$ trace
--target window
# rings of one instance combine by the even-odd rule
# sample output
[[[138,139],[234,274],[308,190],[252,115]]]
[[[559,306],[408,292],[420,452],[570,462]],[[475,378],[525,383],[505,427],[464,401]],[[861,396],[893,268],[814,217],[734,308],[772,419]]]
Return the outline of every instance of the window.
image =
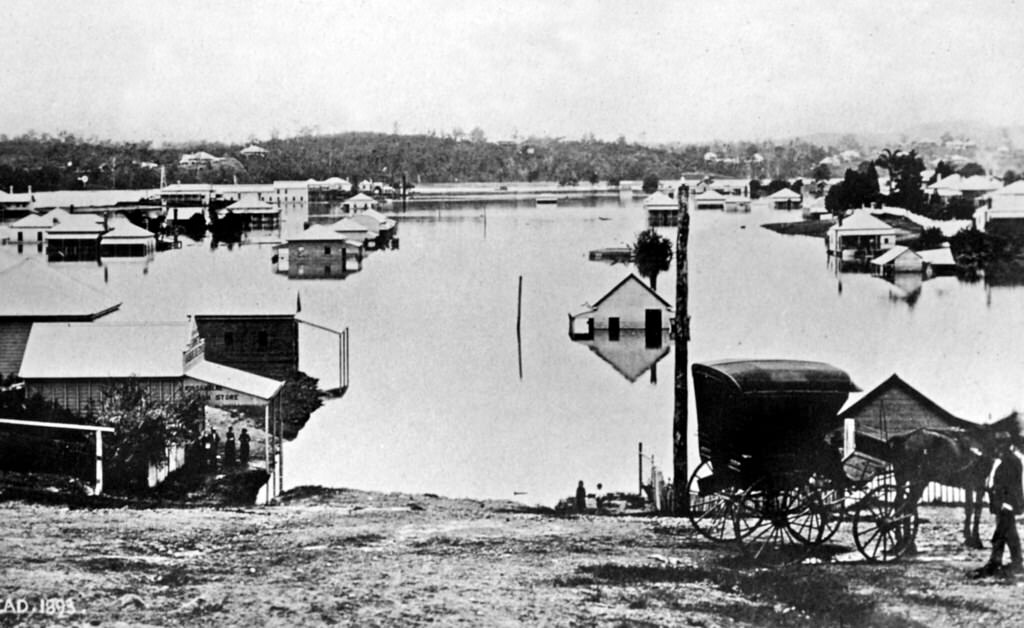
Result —
[[[325,246],[324,249],[324,254],[329,256],[330,254],[331,256],[331,247],[329,246]]]
[[[228,350],[232,350],[234,347],[234,336],[232,332],[225,332],[223,337],[225,349]]]
[[[268,333],[265,331],[260,331],[257,335],[257,345],[259,349],[267,349],[269,342]]]

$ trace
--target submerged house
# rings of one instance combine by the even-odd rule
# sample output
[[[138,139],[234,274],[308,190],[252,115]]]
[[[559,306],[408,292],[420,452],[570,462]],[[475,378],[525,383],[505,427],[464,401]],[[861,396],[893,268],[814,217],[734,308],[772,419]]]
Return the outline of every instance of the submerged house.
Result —
[[[95,261],[99,259],[100,253],[100,239],[108,230],[102,217],[94,214],[78,214],[69,216],[61,220],[45,233],[47,259],[51,261]]]
[[[709,189],[697,194],[693,197],[694,209],[699,210],[720,210],[725,211],[728,198],[713,189]]]
[[[854,212],[839,223],[829,228],[826,234],[826,245],[829,253],[843,261],[867,261],[896,245],[896,229],[863,209]]]
[[[100,251],[101,257],[145,257],[152,256],[156,248],[156,239],[155,234],[124,219],[111,230],[103,234],[100,240]]]
[[[96,320],[118,309],[120,302],[100,291],[78,282],[36,260],[19,258],[16,262],[3,266],[4,260],[0,260],[0,295],[18,295],[18,298],[0,298],[0,376],[8,376],[18,373],[33,324],[44,322],[83,322]]]
[[[377,209],[379,205],[378,201],[364,193],[360,192],[349,198],[344,200],[341,204],[342,210],[347,213],[371,209]]]
[[[330,226],[331,230],[341,235],[347,240],[365,244],[367,240],[373,237],[368,227],[360,222],[353,219],[353,217],[344,217],[334,223]]]
[[[273,230],[278,228],[280,223],[279,219],[281,211],[277,206],[256,198],[242,198],[218,211],[221,216],[229,213],[242,217],[244,230]]]
[[[44,242],[45,234],[57,224],[71,215],[67,210],[56,208],[42,215],[31,213],[14,222],[10,226],[12,233],[12,243],[20,244],[35,243],[40,244]]]
[[[782,188],[767,197],[772,203],[774,209],[788,210],[795,209],[801,209],[802,205],[802,196],[798,193],[788,188]]]
[[[569,315],[569,336],[575,340],[590,340],[594,338],[596,330],[607,330],[609,342],[619,341],[622,330],[635,330],[644,332],[647,340],[655,346],[661,342],[662,332],[670,330],[673,310],[672,306],[634,274],[630,274],[583,312]]]
[[[277,272],[287,273],[289,278],[343,278],[353,270],[361,270],[364,256],[363,236],[357,241],[350,239],[347,234],[338,232],[321,225],[313,225],[300,234],[290,238],[286,243],[278,247]],[[351,258],[355,258],[358,266],[351,270],[347,261]],[[361,233],[367,233],[364,227]]]
[[[661,192],[654,192],[643,201],[643,207],[647,213],[648,223],[649,226],[673,226],[677,224],[679,208],[680,206],[678,201]]]
[[[917,252],[905,246],[896,245],[870,261],[873,270],[876,274],[889,275],[896,273],[921,273],[924,268],[924,260]]]

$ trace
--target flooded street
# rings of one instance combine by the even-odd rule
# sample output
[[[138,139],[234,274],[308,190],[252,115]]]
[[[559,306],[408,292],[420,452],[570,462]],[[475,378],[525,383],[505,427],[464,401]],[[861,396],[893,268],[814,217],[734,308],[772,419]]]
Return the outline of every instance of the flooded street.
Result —
[[[328,400],[285,452],[285,488],[308,484],[389,491],[430,492],[451,496],[512,498],[548,506],[571,493],[579,480],[613,491],[637,490],[637,443],[670,477],[674,358],[670,345],[651,352],[625,334],[620,345],[596,350],[568,338],[568,314],[580,312],[618,284],[634,267],[588,261],[589,250],[630,244],[647,223],[640,199],[613,197],[564,200],[557,206],[536,207],[531,201],[485,201],[444,206],[417,203],[398,216],[400,249],[371,252],[362,269],[343,280],[290,280],[273,272],[271,245],[210,248],[208,242],[160,253],[152,261],[50,264],[78,280],[105,289],[124,301],[111,319],[175,320],[218,304],[255,308],[301,299],[301,318],[350,332],[351,386],[344,398]],[[1000,416],[1019,405],[1024,341],[1016,332],[1024,317],[1024,290],[1017,286],[990,287],[945,276],[902,288],[872,276],[833,272],[820,239],[776,234],[759,226],[800,216],[755,205],[749,215],[704,211],[692,214],[690,242],[691,361],[778,357],[827,361],[847,371],[865,392],[895,373],[955,414],[978,421]],[[674,304],[675,266],[658,277],[659,294]],[[330,355],[335,349],[306,338],[303,351]],[[522,277],[521,343],[516,334],[518,278]],[[659,228],[674,243],[675,228]],[[652,460],[644,461],[645,481]]]

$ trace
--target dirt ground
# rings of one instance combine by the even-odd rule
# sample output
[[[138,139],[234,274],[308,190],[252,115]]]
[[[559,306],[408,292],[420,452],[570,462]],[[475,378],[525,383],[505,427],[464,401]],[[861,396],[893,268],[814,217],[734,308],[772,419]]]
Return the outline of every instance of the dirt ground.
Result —
[[[194,508],[81,508],[1,501],[0,625],[210,626],[305,625],[402,626],[430,624],[481,626],[907,626],[1024,625],[1024,580],[1003,577],[973,581],[964,574],[985,560],[987,552],[959,546],[959,511],[931,506],[922,511],[919,555],[895,564],[870,564],[859,561],[769,566],[750,564],[730,546],[721,546],[696,535],[685,520],[646,516],[561,516],[533,511],[513,503],[445,499],[434,496],[296,489],[278,506],[234,509]],[[833,551],[842,557],[852,546],[842,530]],[[988,514],[981,534],[992,534]]]

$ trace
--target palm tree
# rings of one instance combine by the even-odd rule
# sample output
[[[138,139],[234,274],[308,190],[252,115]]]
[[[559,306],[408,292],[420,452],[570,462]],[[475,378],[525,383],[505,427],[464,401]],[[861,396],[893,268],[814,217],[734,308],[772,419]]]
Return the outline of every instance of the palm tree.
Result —
[[[668,270],[673,254],[671,242],[657,233],[652,227],[639,233],[635,243],[632,247],[634,263],[640,275],[648,279],[652,290],[657,290],[656,281],[658,273]]]

